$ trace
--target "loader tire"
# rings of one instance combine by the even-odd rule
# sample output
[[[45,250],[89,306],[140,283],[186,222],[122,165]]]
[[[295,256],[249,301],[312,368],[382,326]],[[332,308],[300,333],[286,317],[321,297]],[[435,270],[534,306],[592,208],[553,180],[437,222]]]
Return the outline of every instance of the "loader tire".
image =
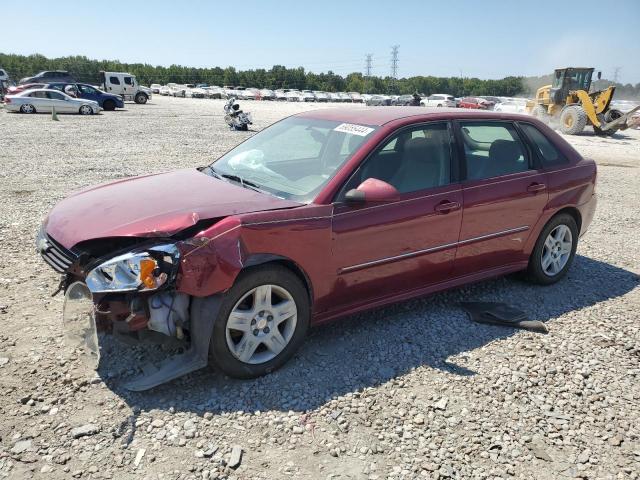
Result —
[[[587,114],[581,106],[574,105],[565,108],[561,113],[560,118],[560,129],[562,133],[573,135],[582,132],[587,124]]]
[[[532,115],[539,120],[546,124],[550,123],[550,116],[545,108],[541,105],[537,105],[533,108],[532,113]]]

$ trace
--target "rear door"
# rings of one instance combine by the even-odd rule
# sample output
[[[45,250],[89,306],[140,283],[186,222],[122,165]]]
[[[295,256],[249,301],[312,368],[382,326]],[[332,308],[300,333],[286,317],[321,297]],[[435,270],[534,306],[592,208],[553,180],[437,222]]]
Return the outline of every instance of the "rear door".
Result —
[[[527,261],[524,246],[548,201],[548,195],[545,174],[541,171],[537,159],[529,149],[520,131],[513,122],[480,120],[456,122],[456,132],[465,180],[462,187],[464,211],[459,244],[454,266],[454,275],[459,276]]]
[[[35,108],[37,112],[51,112],[52,101],[47,97],[47,92],[40,91],[36,91],[29,94],[29,101]]]

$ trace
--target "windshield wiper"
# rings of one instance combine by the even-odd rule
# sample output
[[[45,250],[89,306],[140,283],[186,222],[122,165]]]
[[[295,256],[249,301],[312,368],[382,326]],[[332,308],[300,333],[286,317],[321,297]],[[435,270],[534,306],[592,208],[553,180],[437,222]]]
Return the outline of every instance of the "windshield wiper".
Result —
[[[246,188],[262,193],[270,193],[262,189],[261,189],[259,185],[243,178],[238,175],[232,174],[223,173],[219,173],[211,166],[207,167],[210,173],[217,178],[230,180],[239,183],[242,187]]]

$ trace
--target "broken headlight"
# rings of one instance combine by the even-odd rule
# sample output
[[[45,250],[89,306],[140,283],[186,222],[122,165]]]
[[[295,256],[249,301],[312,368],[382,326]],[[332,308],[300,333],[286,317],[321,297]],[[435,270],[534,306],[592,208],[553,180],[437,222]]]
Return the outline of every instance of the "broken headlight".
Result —
[[[88,287],[92,293],[126,292],[133,291],[153,291],[174,280],[178,268],[179,252],[174,244],[153,246],[144,250],[136,251],[111,258],[91,270],[85,280]]]

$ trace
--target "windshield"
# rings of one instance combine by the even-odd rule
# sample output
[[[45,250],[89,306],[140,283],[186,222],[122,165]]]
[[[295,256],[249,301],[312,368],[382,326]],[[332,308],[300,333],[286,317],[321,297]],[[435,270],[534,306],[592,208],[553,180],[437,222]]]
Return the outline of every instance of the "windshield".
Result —
[[[322,188],[337,171],[358,149],[362,144],[377,128],[368,126],[349,124],[340,122],[296,117],[289,117],[258,133],[217,160],[204,172],[214,176],[219,176],[238,183],[248,188],[256,188],[278,197],[305,203],[311,202]]]

